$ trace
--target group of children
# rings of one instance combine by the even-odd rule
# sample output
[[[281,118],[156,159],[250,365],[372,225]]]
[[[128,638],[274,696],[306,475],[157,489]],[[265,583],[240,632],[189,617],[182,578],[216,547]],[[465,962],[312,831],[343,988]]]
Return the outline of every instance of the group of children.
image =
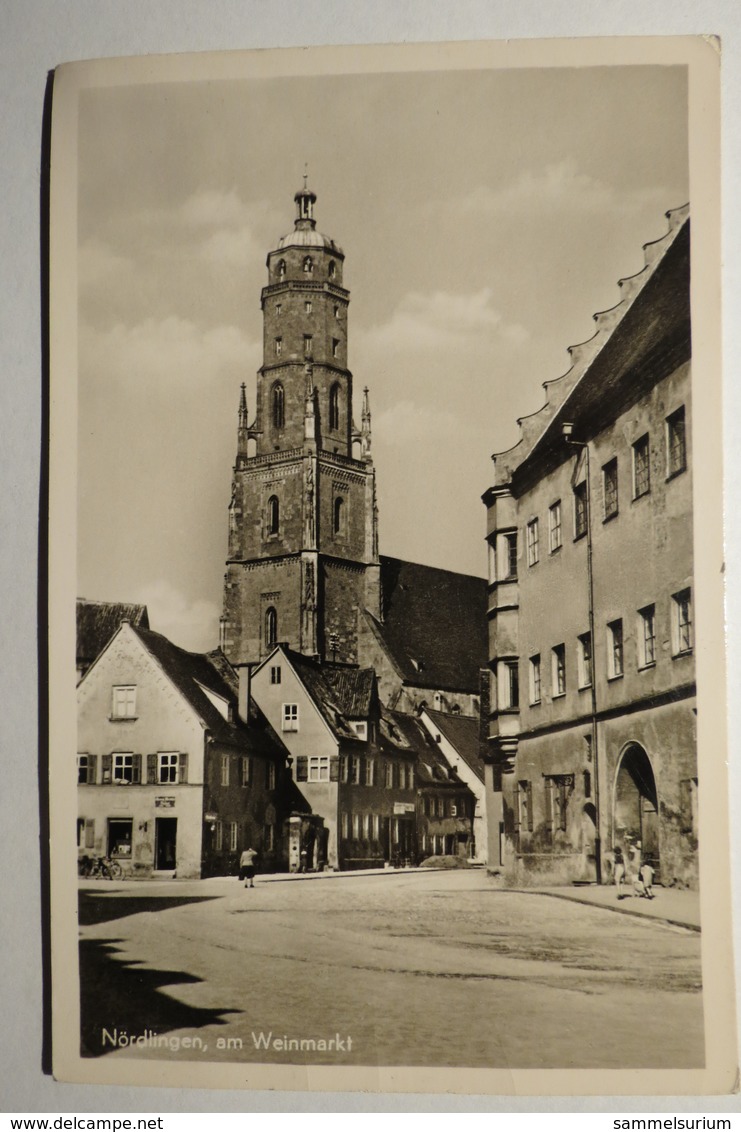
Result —
[[[623,890],[623,885],[632,883],[634,895],[650,899],[654,898],[653,886],[654,874],[654,869],[648,862],[642,860],[640,840],[634,843],[628,840],[629,861],[627,868],[621,846],[615,846],[613,851],[614,861],[614,880],[616,887],[618,900],[629,894]]]

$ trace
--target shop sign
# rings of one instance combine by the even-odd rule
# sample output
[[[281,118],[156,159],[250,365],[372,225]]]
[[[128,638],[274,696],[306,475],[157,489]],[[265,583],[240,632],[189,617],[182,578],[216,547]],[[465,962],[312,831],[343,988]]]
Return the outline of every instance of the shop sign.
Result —
[[[173,808],[175,805],[175,796],[155,796],[155,808]]]
[[[393,812],[395,815],[404,814],[415,814],[415,803],[395,802]]]

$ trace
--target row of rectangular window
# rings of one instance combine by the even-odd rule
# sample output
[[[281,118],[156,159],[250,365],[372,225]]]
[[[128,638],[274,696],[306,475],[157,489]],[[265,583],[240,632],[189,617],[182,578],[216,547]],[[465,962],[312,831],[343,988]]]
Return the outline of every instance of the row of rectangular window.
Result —
[[[310,314],[313,312],[313,301],[310,299],[304,299],[304,305],[305,313]],[[339,321],[341,316],[340,305],[335,303],[333,309],[335,320]],[[280,318],[282,314],[282,302],[276,302],[274,308],[276,316]]]
[[[100,756],[101,766],[100,784],[129,785],[142,784],[143,755],[131,752],[114,752]],[[174,785],[187,783],[188,755],[183,752],[161,752],[146,755],[146,784]],[[220,786],[229,786],[232,775],[232,764],[236,758],[239,786],[246,787],[253,783],[253,759],[248,756],[220,755],[218,764],[214,764],[213,775]],[[78,756],[78,784],[98,784],[98,756],[81,752]],[[264,765],[265,785],[266,789],[274,789],[276,782],[276,765],[267,761]]]
[[[311,358],[313,351],[313,336],[306,334],[303,339],[304,343],[304,355]],[[283,352],[283,340],[281,336],[274,338],[274,351],[276,357],[281,357]],[[331,345],[332,357],[339,357],[340,340],[332,337]]]
[[[240,823],[233,821],[225,822],[217,819],[214,830],[214,851],[219,852],[226,850],[230,852],[237,852],[241,847],[239,834]],[[262,826],[262,847],[264,852],[271,852],[275,847],[275,824],[267,823]],[[243,845],[248,846],[253,836],[253,824],[244,822],[244,832],[242,840]]]
[[[296,763],[296,781],[327,782],[338,780],[342,783],[369,786],[383,785],[390,789],[414,789],[414,769],[411,764],[387,762],[372,757],[351,755],[341,755],[339,760],[333,759],[328,755],[315,755],[311,756],[298,756]]]
[[[433,817],[448,817],[467,816],[467,805],[465,800],[461,798],[456,798],[452,799],[439,796],[425,796],[423,800],[423,812],[426,816]]]
[[[672,656],[681,656],[691,652],[693,645],[691,591],[687,589],[672,596]],[[656,664],[656,607],[652,604],[637,611],[638,629],[637,636],[639,669],[648,669]],[[625,662],[623,620],[619,618],[607,624],[607,679],[616,679],[623,675]],[[579,689],[591,687],[593,679],[593,664],[591,634],[586,633],[577,637],[577,679]],[[566,693],[566,647],[562,642],[551,649],[551,688],[554,699]],[[529,657],[530,703],[534,705],[542,701],[542,674],[540,653]],[[518,707],[519,685],[512,682],[517,680],[517,661],[508,660],[501,662],[505,667],[505,692],[509,690],[510,707]]]
[[[684,405],[666,418],[666,454],[667,480],[687,469],[687,460]],[[632,445],[633,499],[637,499],[649,493],[651,485],[650,450],[650,438],[647,432]],[[619,504],[618,481],[618,458],[614,457],[602,466],[602,515],[605,522],[617,516]],[[589,504],[586,480],[582,480],[573,486],[573,536],[576,541],[586,535],[589,518]],[[562,515],[562,502],[559,498],[548,509],[548,545],[550,554],[556,553],[563,544]],[[517,578],[518,562],[517,533],[504,533],[504,581]],[[526,525],[526,554],[529,568],[540,561],[540,537],[539,518],[533,517]],[[492,581],[496,575],[496,564],[493,560],[491,572]]]

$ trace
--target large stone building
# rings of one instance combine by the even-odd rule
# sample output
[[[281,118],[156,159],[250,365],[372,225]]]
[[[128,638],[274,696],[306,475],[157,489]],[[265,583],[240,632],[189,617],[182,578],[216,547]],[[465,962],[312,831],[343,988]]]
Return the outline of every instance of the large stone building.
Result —
[[[684,208],[670,214],[669,233],[645,249],[645,266],[637,275],[621,282],[622,299],[613,309],[595,316],[598,327],[592,340],[571,350],[573,366],[562,378],[546,384],[546,405],[521,421],[521,439],[513,449],[495,456],[495,482],[485,495],[490,556],[489,625],[491,685],[488,747],[489,862],[520,882],[532,877],[552,881],[610,879],[614,847],[652,861],[662,883],[697,883],[697,785],[695,671],[693,652],[693,591],[689,265],[689,216]]]

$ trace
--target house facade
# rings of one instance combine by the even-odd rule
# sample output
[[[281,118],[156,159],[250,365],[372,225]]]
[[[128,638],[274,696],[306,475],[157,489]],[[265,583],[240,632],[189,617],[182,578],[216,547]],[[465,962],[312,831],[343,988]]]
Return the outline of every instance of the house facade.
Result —
[[[598,315],[595,338],[571,351],[573,368],[558,381],[547,383],[545,407],[521,421],[521,439],[514,449],[495,457],[495,482],[486,494],[490,564],[489,601],[490,703],[486,749],[490,863],[499,859],[507,875],[517,881],[610,881],[616,847],[651,861],[662,884],[697,884],[697,770],[693,603],[689,215],[684,208],[671,214],[667,236],[647,247],[644,270],[621,284],[622,300],[614,309]]]
[[[380,867],[395,860],[412,858],[415,841],[415,752],[405,742],[379,702],[374,671],[346,666],[321,664],[280,645],[251,675],[251,694],[288,749],[293,780],[315,818],[322,820],[326,841],[310,850],[294,838],[290,855],[290,867],[345,869]]]
[[[250,846],[260,851],[260,866],[267,871],[281,867],[285,852],[285,802],[286,751],[254,704],[240,706],[234,675],[221,654],[189,654],[158,634],[124,621],[78,685],[78,854],[118,859],[127,875],[195,877],[236,872],[241,850]]]
[[[476,864],[488,864],[487,794],[485,784],[485,765],[481,756],[480,727],[479,720],[461,714],[423,709],[420,713],[420,721],[436,745],[447,766],[453,769],[458,779],[466,785],[471,795],[472,811],[471,842],[469,848],[469,856]]]

